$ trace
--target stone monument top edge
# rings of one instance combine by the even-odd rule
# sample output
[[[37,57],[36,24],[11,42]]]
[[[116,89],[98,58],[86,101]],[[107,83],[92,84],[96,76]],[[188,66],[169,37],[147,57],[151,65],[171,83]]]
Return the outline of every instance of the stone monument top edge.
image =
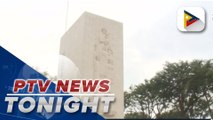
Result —
[[[112,19],[110,19],[106,17],[101,16],[87,11],[84,11],[79,17],[71,26],[72,27],[69,27],[66,31],[62,36],[62,37],[66,35],[70,30],[71,32],[71,29],[76,28],[74,27],[79,25],[76,25],[80,22],[83,22],[86,18],[88,16],[93,16],[99,18],[100,18],[114,22],[120,25],[121,26],[123,26],[123,23]]]
[[[124,24],[121,22],[117,21],[113,19],[110,19],[106,17],[96,14],[86,11],[84,12],[83,13],[79,18],[82,16],[90,15],[91,16],[95,16],[100,18],[107,19],[107,20],[115,22],[119,24]]]

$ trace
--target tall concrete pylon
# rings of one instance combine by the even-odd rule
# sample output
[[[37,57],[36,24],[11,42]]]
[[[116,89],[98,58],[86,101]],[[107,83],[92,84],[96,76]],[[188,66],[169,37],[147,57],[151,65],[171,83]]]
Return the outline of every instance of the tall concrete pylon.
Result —
[[[123,27],[122,23],[112,20],[96,15],[86,12],[80,16],[80,17],[73,25],[63,36],[61,39],[60,50],[60,55],[62,55],[69,59],[73,63],[69,64],[77,68],[68,69],[64,69],[64,67],[59,67],[59,78],[65,78],[62,72],[67,72],[64,70],[72,70],[76,72],[75,70],[79,70],[79,73],[74,73],[75,74],[80,74],[78,77],[86,79],[110,79],[111,81],[110,93],[115,94],[116,101],[110,106],[110,112],[106,114],[102,112],[103,110],[99,108],[98,113],[106,118],[124,118],[124,104],[123,81]],[[71,75],[68,79],[75,79],[72,77],[77,77]],[[64,62],[64,66],[69,67],[65,64]]]

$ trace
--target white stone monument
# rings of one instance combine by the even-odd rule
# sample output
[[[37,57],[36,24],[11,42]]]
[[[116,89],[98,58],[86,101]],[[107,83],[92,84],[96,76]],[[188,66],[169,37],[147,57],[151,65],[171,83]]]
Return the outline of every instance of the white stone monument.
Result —
[[[123,83],[123,27],[122,23],[112,20],[99,16],[86,12],[81,15],[81,16],[67,32],[63,36],[61,40],[60,49],[60,54],[66,57],[72,61],[72,66],[78,67],[70,70],[78,70],[75,74],[79,73],[80,78],[89,79],[106,79],[106,78],[111,80],[111,86],[110,93],[115,93],[116,101],[111,105],[110,112],[106,114],[102,113],[100,109],[98,113],[106,118],[124,118],[124,106]],[[63,72],[68,73],[64,70],[69,70],[64,66],[68,67],[70,66],[62,65],[65,67],[59,67],[59,78],[64,78]],[[74,79],[72,75],[70,79]]]

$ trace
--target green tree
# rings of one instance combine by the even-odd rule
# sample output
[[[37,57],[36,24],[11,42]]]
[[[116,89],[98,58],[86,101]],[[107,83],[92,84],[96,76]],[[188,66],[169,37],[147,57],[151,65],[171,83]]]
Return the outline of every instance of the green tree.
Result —
[[[191,62],[185,61],[181,61],[177,63],[166,63],[162,71],[158,72],[153,78],[149,80],[145,80],[145,83],[143,84],[136,85],[132,91],[128,94],[129,100],[127,102],[135,104],[127,104],[138,109],[134,112],[140,112],[150,116],[154,118],[205,118],[209,117],[213,118],[213,64],[212,60],[195,60]]]
[[[130,112],[126,114],[125,115],[125,119],[143,119],[141,118],[146,119],[150,118],[150,116],[144,113],[140,112]]]

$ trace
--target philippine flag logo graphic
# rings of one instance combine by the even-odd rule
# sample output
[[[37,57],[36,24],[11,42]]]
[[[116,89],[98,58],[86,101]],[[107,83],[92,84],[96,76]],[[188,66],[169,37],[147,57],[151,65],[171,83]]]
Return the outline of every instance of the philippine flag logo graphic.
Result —
[[[178,10],[177,19],[177,26],[180,31],[187,32],[187,31],[192,32],[196,32],[203,31],[205,28],[205,12],[203,8],[197,7],[183,7]]]

